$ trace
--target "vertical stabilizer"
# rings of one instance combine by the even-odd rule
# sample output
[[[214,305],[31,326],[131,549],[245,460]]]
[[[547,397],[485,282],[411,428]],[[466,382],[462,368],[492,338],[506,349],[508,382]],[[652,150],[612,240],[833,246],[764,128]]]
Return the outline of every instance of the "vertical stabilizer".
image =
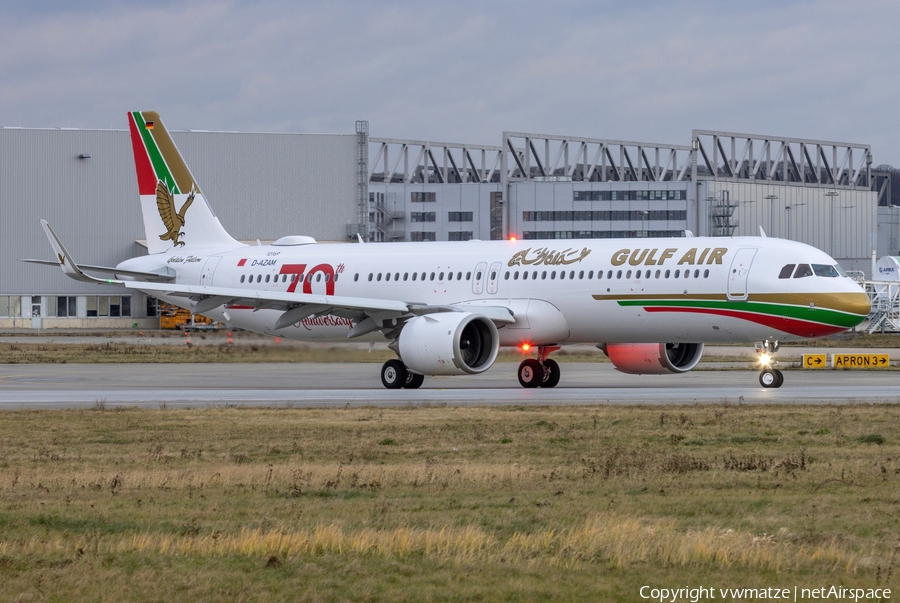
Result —
[[[213,212],[156,112],[150,111],[137,111],[129,113],[129,122],[146,239],[149,253],[159,253],[179,248],[230,249],[241,245],[226,232]]]

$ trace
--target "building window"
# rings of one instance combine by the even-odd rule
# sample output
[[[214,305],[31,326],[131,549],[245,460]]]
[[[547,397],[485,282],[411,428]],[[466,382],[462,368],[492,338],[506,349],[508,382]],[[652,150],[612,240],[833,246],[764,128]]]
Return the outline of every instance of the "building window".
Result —
[[[452,231],[448,233],[448,241],[467,241],[473,238],[473,231]]]
[[[410,222],[436,222],[436,212],[411,212],[410,217]]]
[[[415,242],[430,241],[436,241],[436,233],[434,232],[414,231],[410,233],[410,240]]]
[[[473,222],[473,212],[457,211],[452,211],[448,213],[448,222]]]
[[[674,221],[686,221],[687,214],[686,210],[655,210],[645,211],[613,210],[579,211],[564,210],[560,211],[523,211],[523,222],[569,221]]]
[[[21,296],[0,296],[0,317],[21,317]]]
[[[411,192],[411,202],[436,202],[436,192]]]
[[[664,190],[636,191],[632,190],[626,191],[606,191],[589,190],[585,191],[573,191],[573,201],[606,201],[629,200],[682,200],[686,198],[686,191],[682,190]]]
[[[131,296],[86,296],[86,317],[131,317]]]
[[[525,231],[521,234],[523,239],[610,239],[644,237],[665,238],[684,237],[684,230],[656,230],[638,231],[634,230],[586,231],[563,230],[557,231]]]
[[[48,296],[47,307],[49,317],[77,317],[76,304],[76,296]]]

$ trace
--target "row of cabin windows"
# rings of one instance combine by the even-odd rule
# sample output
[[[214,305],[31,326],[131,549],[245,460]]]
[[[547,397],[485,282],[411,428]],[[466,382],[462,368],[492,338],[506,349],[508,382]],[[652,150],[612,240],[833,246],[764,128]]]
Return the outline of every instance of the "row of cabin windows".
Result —
[[[545,280],[549,277],[552,281],[559,278],[559,280],[594,279],[595,274],[594,270],[586,271],[558,271],[518,270],[504,272],[504,280],[519,280],[521,274],[521,280]],[[628,270],[609,270],[606,274],[605,279],[637,279],[683,278],[687,279],[692,277],[691,269],[660,270]],[[416,273],[403,273],[401,279],[401,273],[369,273],[368,282],[395,281],[436,280],[442,282],[446,274],[447,281],[463,280],[463,272],[446,272]],[[708,278],[711,270],[694,269],[692,278]],[[596,279],[604,279],[604,273],[602,270],[596,273]],[[471,280],[471,272],[466,272],[465,280]],[[476,281],[481,279],[481,272],[476,272]],[[359,274],[354,274],[354,282],[359,281]],[[497,277],[496,273],[491,273],[491,281]]]
[[[644,270],[627,270],[607,271],[605,278],[609,280],[623,278],[628,279],[657,278],[691,278],[691,269],[676,269],[675,271],[658,269],[654,271],[650,269]],[[279,282],[286,283],[304,279],[308,282],[329,282],[332,274],[319,272],[314,275],[295,274],[265,275],[250,275],[245,281],[251,283],[262,283]],[[455,273],[451,272],[441,272],[403,273],[402,281],[409,281],[426,280],[443,282],[446,276],[448,281],[463,280],[463,275],[461,271]],[[540,279],[546,280],[548,276],[552,280],[557,279],[557,271],[523,270],[521,274],[522,280],[536,280]],[[573,270],[568,271],[559,271],[559,279],[579,280],[588,279],[594,279],[594,270],[586,271],[582,270],[577,272]],[[397,273],[368,273],[368,280],[378,282],[401,281],[401,274]],[[520,271],[505,271],[504,280],[519,280],[520,276]],[[701,278],[701,271],[696,268],[693,272],[693,278]],[[604,273],[601,269],[595,274],[598,280],[604,279]],[[702,278],[708,278],[710,273],[709,269],[705,269],[702,273]],[[466,271],[465,280],[470,280],[472,273]],[[357,272],[354,276],[354,282],[358,282],[360,276]],[[478,272],[475,280],[480,280],[482,272]],[[240,283],[244,283],[246,275],[241,275]],[[495,279],[497,274],[491,274],[491,280]],[[339,275],[333,276],[336,283]],[[794,265],[789,265],[792,270]],[[273,275],[275,280],[270,280]],[[779,278],[790,278],[784,276]]]
[[[428,280],[433,281],[435,280],[444,281],[445,273],[448,281],[459,280],[463,280],[463,274],[461,271],[454,274],[453,272],[432,272],[429,274],[422,271],[421,276],[416,272],[402,274],[402,281],[410,280],[415,281],[419,280],[424,281]],[[401,274],[398,272],[393,274],[389,273],[381,274],[383,273],[368,273],[368,282],[374,281],[379,282],[383,280],[387,282],[392,280],[397,281],[401,281]],[[465,280],[470,280],[472,273],[466,271]],[[481,272],[476,272],[476,279],[481,279]],[[354,279],[355,283],[359,278],[359,274],[355,274]]]
[[[691,278],[691,269],[670,271],[658,269],[654,271],[648,269],[635,271],[629,270],[625,271],[621,270],[614,271],[610,269],[606,274],[606,279],[631,279],[633,275],[634,279],[666,278]],[[540,279],[547,279],[548,271],[530,271],[531,278],[528,270],[523,270],[522,275],[522,280],[537,280],[540,274]],[[559,272],[559,280],[567,279],[576,280],[576,270]],[[577,279],[584,279],[586,275],[588,279],[594,279],[594,270],[588,271],[587,275],[583,270],[577,273]],[[557,279],[557,270],[549,271],[549,276],[551,280]],[[701,271],[696,268],[693,272],[693,278],[701,278]],[[702,273],[702,278],[709,278],[710,269],[705,269]],[[604,273],[601,269],[596,275],[596,279],[604,279]],[[514,271],[512,275],[513,280],[519,280],[519,271]],[[504,280],[509,280],[511,272],[507,271],[504,276]]]
[[[280,282],[285,283],[305,280],[308,282],[320,282],[324,280],[324,282],[330,282],[332,275],[329,273],[320,273],[298,274],[288,274],[260,275],[241,275],[240,282],[257,283],[278,283],[280,278]],[[337,282],[339,275],[335,273],[333,281]]]

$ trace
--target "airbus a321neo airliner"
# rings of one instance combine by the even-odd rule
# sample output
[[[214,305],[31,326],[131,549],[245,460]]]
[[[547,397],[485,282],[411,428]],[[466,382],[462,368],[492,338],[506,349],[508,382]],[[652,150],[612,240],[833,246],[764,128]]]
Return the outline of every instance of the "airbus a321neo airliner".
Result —
[[[41,221],[57,259],[29,261],[60,266],[66,275],[81,281],[123,286],[250,331],[297,340],[344,340],[364,337],[387,341],[398,357],[383,364],[380,377],[386,388],[419,388],[427,375],[479,374],[492,367],[500,346],[514,346],[538,352],[518,365],[518,379],[523,387],[555,387],[560,381],[560,366],[548,356],[565,344],[595,342],[621,372],[636,374],[684,373],[698,365],[705,343],[754,342],[763,360],[769,359],[783,341],[827,336],[852,328],[866,319],[870,306],[867,295],[830,256],[808,245],[769,237],[486,241],[371,244],[319,244],[308,236],[286,236],[268,245],[246,246],[231,237],[217,219],[156,112],[143,111],[128,114],[148,253],[111,267],[76,265],[46,221]],[[764,361],[759,379],[763,387],[781,387],[783,374]],[[108,278],[91,277],[86,272],[106,274]]]

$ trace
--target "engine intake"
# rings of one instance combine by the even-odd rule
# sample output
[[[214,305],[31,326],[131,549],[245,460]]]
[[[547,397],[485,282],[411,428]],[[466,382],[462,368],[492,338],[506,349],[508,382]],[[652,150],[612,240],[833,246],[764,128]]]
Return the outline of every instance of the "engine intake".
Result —
[[[404,364],[413,372],[428,375],[445,375],[476,374],[486,371],[495,362],[499,348],[499,338],[497,328],[491,320],[478,314],[462,312],[441,312],[412,318],[404,325],[398,338],[398,352]]]
[[[700,361],[704,345],[700,343],[643,343],[641,344],[606,344],[601,347],[617,370],[630,374],[655,374],[684,373],[694,368]]]

